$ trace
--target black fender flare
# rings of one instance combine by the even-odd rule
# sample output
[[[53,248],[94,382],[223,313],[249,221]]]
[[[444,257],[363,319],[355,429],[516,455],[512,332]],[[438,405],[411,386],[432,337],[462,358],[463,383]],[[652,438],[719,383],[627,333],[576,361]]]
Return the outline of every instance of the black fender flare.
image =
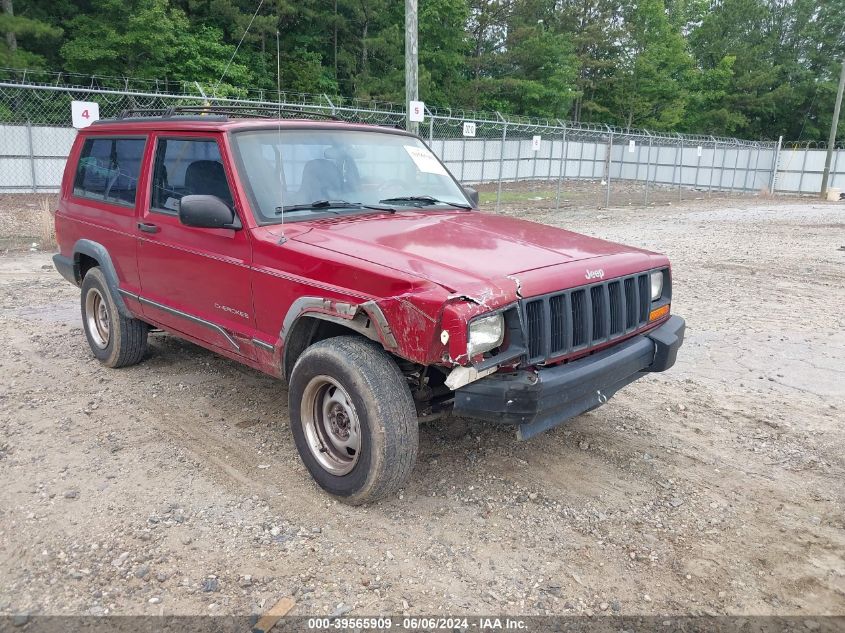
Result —
[[[135,316],[126,306],[121,293],[117,273],[111,258],[107,250],[102,244],[86,239],[80,239],[74,244],[73,251],[74,275],[78,285],[82,285],[82,273],[79,263],[79,255],[86,255],[96,260],[103,273],[111,295],[121,315],[127,318],[135,318]]]
[[[283,345],[281,360],[282,375],[287,379],[287,367],[289,363],[289,336],[296,328],[303,318],[313,319],[315,323],[320,321],[338,324],[362,335],[377,343],[389,352],[395,352],[398,346],[395,338],[380,307],[372,301],[359,304],[332,301],[321,297],[305,296],[297,299],[290,307],[284,319],[279,338]]]

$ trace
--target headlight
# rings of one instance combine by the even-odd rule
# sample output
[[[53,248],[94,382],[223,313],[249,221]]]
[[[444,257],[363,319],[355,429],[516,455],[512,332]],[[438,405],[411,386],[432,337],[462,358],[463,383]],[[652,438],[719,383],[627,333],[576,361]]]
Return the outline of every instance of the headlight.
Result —
[[[467,353],[470,358],[482,353],[492,350],[502,344],[504,337],[504,319],[501,313],[475,319],[469,323],[469,333],[467,349]]]
[[[660,271],[652,272],[650,276],[651,284],[651,300],[654,301],[658,300],[662,296],[663,290],[663,284],[664,274],[662,270]]]

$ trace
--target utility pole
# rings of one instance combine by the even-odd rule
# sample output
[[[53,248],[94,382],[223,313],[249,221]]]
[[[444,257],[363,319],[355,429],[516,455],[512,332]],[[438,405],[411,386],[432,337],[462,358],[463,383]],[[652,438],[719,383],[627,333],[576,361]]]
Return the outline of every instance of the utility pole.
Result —
[[[14,54],[17,49],[17,43],[16,34],[13,30],[6,33],[6,41],[11,53]],[[0,8],[2,8],[3,12],[10,17],[14,17],[13,0],[2,0],[0,3]]]
[[[419,100],[418,82],[418,0],[405,0],[405,57],[406,129],[415,134],[418,132],[418,123],[410,121],[410,102]]]
[[[837,135],[837,131],[843,95],[845,88],[845,60],[843,60],[838,89],[829,139],[820,193],[822,197],[826,197],[827,193],[831,164]]]

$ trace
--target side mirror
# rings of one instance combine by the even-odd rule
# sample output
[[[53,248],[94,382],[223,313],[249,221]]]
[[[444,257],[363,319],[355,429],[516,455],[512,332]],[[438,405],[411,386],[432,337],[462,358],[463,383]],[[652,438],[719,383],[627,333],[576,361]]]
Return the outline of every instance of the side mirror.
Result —
[[[465,186],[462,187],[465,194],[476,208],[479,206],[479,194],[477,190],[471,187]]]
[[[179,218],[181,223],[187,226],[202,228],[221,229],[241,229],[241,224],[234,212],[225,202],[216,196],[210,195],[186,195],[181,200],[179,206]]]

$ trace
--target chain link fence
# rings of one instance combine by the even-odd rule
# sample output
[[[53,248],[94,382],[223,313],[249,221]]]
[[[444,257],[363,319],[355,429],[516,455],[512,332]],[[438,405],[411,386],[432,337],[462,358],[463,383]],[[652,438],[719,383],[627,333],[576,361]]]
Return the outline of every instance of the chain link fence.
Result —
[[[534,206],[559,208],[586,201],[602,207],[633,204],[644,205],[720,194],[771,192],[779,148],[778,143],[749,141],[739,139],[675,134],[660,134],[638,130],[624,130],[607,126],[585,126],[558,121],[552,123],[513,119],[490,120],[476,118],[470,113],[447,114],[432,112],[429,121],[429,143],[458,179],[465,183],[476,185],[498,205],[530,199]],[[469,136],[464,134],[464,123],[470,123]]]
[[[827,152],[827,144],[823,142],[788,142],[781,149],[778,167],[774,183],[774,189],[782,193],[799,194],[816,194],[820,192]],[[837,146],[832,153],[830,173],[828,188],[845,192],[845,149]]]
[[[824,151],[807,147],[781,147],[782,143],[666,133],[518,117],[442,109],[426,111],[425,121],[419,124],[419,133],[460,182],[479,188],[482,206],[495,208],[528,202],[534,207],[559,209],[578,204],[600,207],[659,204],[717,195],[738,195],[765,192],[818,193]],[[324,113],[346,121],[404,128],[405,113],[400,105],[307,94],[241,90],[225,96],[208,95],[199,84],[178,84],[152,81],[89,77],[0,69],[0,193],[55,193],[59,188],[66,158],[76,133],[69,123],[72,100],[98,102],[101,118],[119,117],[127,109],[161,110],[172,106],[213,105],[272,110],[281,107],[285,118]],[[845,175],[832,170],[832,186],[845,186]],[[837,152],[833,167],[845,168]]]

